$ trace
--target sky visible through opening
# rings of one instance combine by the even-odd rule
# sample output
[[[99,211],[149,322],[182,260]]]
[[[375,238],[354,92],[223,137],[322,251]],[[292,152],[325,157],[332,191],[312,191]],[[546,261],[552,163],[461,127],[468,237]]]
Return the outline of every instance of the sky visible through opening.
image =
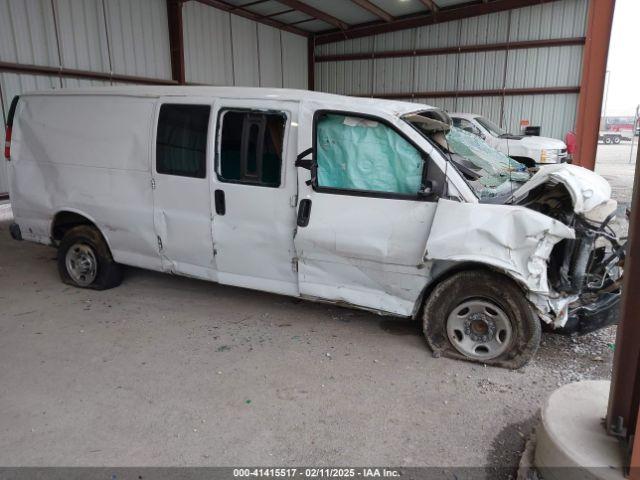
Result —
[[[617,0],[616,4],[611,41],[608,60],[609,79],[608,94],[606,91],[606,116],[633,116],[640,101],[640,0]]]

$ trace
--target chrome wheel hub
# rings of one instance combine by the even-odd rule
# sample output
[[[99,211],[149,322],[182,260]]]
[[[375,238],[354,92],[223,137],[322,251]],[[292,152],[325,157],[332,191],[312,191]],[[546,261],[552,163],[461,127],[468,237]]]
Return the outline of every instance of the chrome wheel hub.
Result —
[[[508,349],[513,337],[513,330],[510,322],[505,312],[494,303],[479,299],[464,302],[455,308],[448,317],[446,327],[449,340],[457,351],[468,357],[480,360],[488,360],[498,357]]]
[[[70,247],[66,254],[65,261],[66,270],[73,281],[79,285],[85,287],[93,283],[97,274],[97,259],[93,250],[89,245],[78,243]]]

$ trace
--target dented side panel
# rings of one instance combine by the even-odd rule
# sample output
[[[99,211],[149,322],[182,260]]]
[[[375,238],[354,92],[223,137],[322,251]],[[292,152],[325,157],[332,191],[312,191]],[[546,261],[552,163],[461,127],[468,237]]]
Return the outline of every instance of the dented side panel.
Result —
[[[348,303],[384,312],[407,316],[412,315],[416,303],[430,276],[430,270],[423,262],[423,253],[436,207],[436,203],[363,197],[333,194],[313,194],[310,221],[307,227],[298,228],[295,241],[299,259],[298,275],[301,295]]]
[[[156,238],[156,251],[161,260],[162,270],[169,273],[175,273],[217,281],[211,225],[212,218],[211,209],[211,193],[210,188],[213,164],[213,147],[211,139],[213,128],[213,100],[209,98],[190,97],[177,99],[172,97],[164,97],[156,102],[155,115],[150,137],[151,147],[151,164],[154,211],[154,223]],[[209,119],[205,178],[198,178],[158,173],[156,163],[156,141],[158,120],[162,104],[184,104],[207,105],[211,108]]]
[[[286,118],[282,146],[282,161],[279,187],[260,186],[244,183],[231,183],[223,181],[218,173],[222,168],[217,164],[218,172],[212,172],[212,189],[224,192],[226,211],[222,216],[213,211],[213,236],[218,274],[218,280],[222,283],[295,296],[299,294],[295,261],[296,254],[293,242],[296,219],[297,178],[294,163],[297,151],[298,104],[293,102],[261,100],[220,99],[216,104],[215,122],[221,122],[214,130],[214,150],[218,156],[225,116],[220,113],[229,110],[267,111],[281,115]]]
[[[523,207],[483,204],[474,205],[440,200],[426,248],[425,259],[432,260],[466,261],[479,263],[494,267],[506,273],[520,283],[527,291],[527,297],[542,319],[561,327],[567,322],[568,306],[578,297],[572,296],[562,296],[551,290],[547,278],[547,262],[555,244],[564,239],[575,238],[575,231],[558,221]]]
[[[483,263],[503,270],[533,292],[548,294],[549,290],[546,272],[548,258],[554,245],[564,238],[574,238],[574,231],[560,222],[544,215],[522,207],[485,204],[475,205],[440,199],[429,238],[426,246],[425,259],[434,260],[469,261]]]

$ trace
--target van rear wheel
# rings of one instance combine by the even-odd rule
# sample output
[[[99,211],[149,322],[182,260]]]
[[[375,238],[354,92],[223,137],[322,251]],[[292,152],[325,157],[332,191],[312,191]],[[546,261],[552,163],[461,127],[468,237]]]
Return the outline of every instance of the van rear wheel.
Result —
[[[114,261],[107,245],[99,231],[94,226],[82,225],[70,229],[64,236],[59,246],[57,263],[60,276],[63,282],[77,287],[101,290],[112,288],[120,284],[122,280],[122,268]]]
[[[494,272],[478,270],[457,273],[438,284],[425,301],[423,317],[423,332],[430,347],[436,356],[443,356],[514,369],[522,367],[533,357],[539,345],[541,334],[540,322],[528,303],[521,289],[511,280]]]

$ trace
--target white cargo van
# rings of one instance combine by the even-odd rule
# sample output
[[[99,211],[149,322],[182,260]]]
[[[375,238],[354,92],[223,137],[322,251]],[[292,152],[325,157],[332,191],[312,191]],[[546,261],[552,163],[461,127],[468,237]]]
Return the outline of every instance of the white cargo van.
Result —
[[[587,332],[616,321],[619,296],[619,263],[625,249],[608,227],[617,209],[607,182],[592,172],[568,164],[543,167],[534,177],[521,165],[489,147],[477,148],[475,137],[450,125],[446,113],[426,105],[354,98],[297,90],[202,87],[123,87],[115,88],[25,93],[13,101],[9,114],[6,150],[15,223],[11,227],[12,237],[57,246],[61,280],[79,287],[103,289],[119,285],[124,264],[270,292],[358,307],[382,314],[421,318],[428,343],[435,353],[509,367],[522,366],[537,349],[542,321],[561,332]]]

